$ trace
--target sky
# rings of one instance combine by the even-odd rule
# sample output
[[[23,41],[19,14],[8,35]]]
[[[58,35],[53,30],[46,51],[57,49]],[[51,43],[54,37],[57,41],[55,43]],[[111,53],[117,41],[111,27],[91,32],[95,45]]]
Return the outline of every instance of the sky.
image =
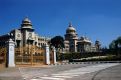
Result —
[[[94,43],[95,40],[99,40],[101,43],[103,48],[104,47],[108,46],[112,40],[116,39],[119,36],[121,36],[121,0],[0,0],[0,35],[7,33],[13,29],[17,29],[20,28],[21,23],[24,18],[27,17],[31,20],[32,23],[36,33],[37,33],[41,36],[47,36],[52,37],[57,36],[59,35],[64,37],[64,35],[66,32],[66,30],[68,27],[69,22],[71,22],[73,26],[76,30],[78,34],[78,37],[82,36],[86,36],[90,38],[93,43]]]

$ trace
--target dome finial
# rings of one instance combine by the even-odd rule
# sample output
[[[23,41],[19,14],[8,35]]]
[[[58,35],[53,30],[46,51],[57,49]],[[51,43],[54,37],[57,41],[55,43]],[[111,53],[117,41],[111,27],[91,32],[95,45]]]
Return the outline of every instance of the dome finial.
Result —
[[[70,21],[69,23],[69,27],[72,27],[72,23]]]
[[[23,20],[22,22],[27,22],[31,23],[30,19],[29,19],[27,15]]]

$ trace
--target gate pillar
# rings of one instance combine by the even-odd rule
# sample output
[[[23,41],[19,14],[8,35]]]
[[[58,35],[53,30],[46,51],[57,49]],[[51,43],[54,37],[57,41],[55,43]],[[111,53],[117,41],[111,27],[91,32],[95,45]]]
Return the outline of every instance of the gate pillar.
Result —
[[[54,46],[53,48],[53,52],[54,64],[56,64],[56,50]]]
[[[9,39],[7,47],[8,48],[7,51],[8,49],[7,54],[7,67],[15,67],[15,58],[14,60],[15,56],[15,50],[14,52],[15,45],[13,40],[11,39]]]
[[[45,49],[46,47],[45,56],[45,64],[49,65],[50,63],[50,54],[49,47],[46,43]]]

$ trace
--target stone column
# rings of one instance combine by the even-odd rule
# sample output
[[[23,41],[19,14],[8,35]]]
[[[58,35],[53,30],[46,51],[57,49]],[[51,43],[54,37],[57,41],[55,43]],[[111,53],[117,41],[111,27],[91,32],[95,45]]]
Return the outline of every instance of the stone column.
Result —
[[[45,64],[49,65],[50,63],[50,54],[49,47],[46,43],[45,49],[46,47],[45,56]]]
[[[7,67],[15,67],[15,50],[14,52],[15,48],[14,50],[15,46],[14,41],[11,39],[9,39],[7,49],[8,47],[7,51],[8,49],[7,54]]]
[[[54,64],[56,64],[56,50],[54,46],[53,48],[53,52]]]

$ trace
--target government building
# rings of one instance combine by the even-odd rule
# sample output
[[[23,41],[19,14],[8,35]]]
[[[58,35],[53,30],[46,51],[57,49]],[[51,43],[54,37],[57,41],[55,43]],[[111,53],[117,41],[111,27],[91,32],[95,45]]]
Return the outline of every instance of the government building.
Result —
[[[64,45],[65,43],[65,47],[64,51],[67,52],[82,52],[80,53],[87,52],[98,52],[100,49],[101,45],[99,41],[97,40],[96,39],[95,44],[92,44],[92,42],[88,37],[84,36],[78,37],[78,35],[75,28],[73,27],[71,23],[69,23],[69,25],[67,29],[66,30],[65,38]]]
[[[40,47],[42,47],[46,45],[51,38],[39,36],[40,35],[36,34],[34,29],[30,20],[26,17],[22,22],[20,28],[18,29],[11,30],[10,32],[4,35],[0,36],[0,45],[5,45],[5,42],[9,40],[10,37],[15,43],[15,47],[23,47],[23,46],[27,47],[29,45],[34,45]]]
[[[19,29],[16,29],[12,30],[7,34],[0,36],[0,46],[4,45],[6,44],[6,40],[7,41],[11,38],[15,43],[15,47],[28,47],[29,45],[33,45],[38,47],[42,47],[46,45],[51,39],[51,38],[39,36],[40,35],[36,34],[34,29],[30,20],[26,17],[25,20],[24,18]],[[78,37],[78,35],[75,28],[73,27],[71,23],[69,23],[69,25],[67,29],[66,30],[66,34],[63,36],[65,36],[64,41],[65,46],[64,51],[65,52],[95,52],[99,51],[101,45],[99,41],[97,40],[96,39],[95,44],[92,44],[92,42],[88,37],[84,36]]]

